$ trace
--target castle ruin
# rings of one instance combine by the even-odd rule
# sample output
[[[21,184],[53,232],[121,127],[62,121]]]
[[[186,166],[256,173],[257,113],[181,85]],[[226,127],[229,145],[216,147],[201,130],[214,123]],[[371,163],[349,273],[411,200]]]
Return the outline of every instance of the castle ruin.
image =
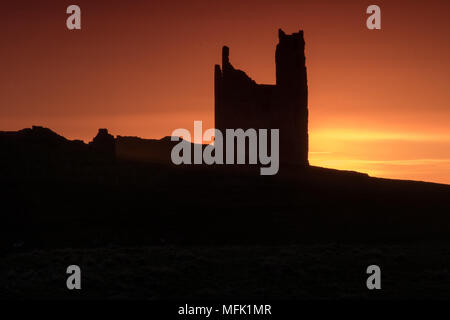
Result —
[[[229,59],[229,48],[224,46],[222,50],[222,68],[215,64],[215,128],[223,132],[227,129],[280,129],[280,165],[293,165],[308,166],[308,92],[304,50],[305,44],[302,31],[287,36],[280,28],[279,33],[279,42],[276,48],[275,58],[276,68],[276,85],[258,84],[244,72],[233,67]]]

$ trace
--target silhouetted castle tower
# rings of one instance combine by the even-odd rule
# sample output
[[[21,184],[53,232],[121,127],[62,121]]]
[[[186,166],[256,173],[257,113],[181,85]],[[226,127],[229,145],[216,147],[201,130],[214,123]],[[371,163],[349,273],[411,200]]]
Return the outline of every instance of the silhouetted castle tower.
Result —
[[[221,130],[225,135],[225,129],[252,128],[280,129],[280,163],[292,165],[308,165],[308,92],[304,50],[305,44],[302,31],[287,36],[280,28],[279,33],[279,42],[276,48],[275,60],[276,64],[276,85],[258,84],[242,71],[234,68],[229,61],[229,48],[224,45],[222,53],[222,70],[219,65],[215,65],[215,128]]]

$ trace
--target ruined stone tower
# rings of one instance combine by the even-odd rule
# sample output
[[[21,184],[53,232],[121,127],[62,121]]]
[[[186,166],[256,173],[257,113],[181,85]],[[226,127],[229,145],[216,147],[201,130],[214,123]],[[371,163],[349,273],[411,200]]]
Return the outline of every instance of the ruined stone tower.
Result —
[[[308,98],[307,79],[305,63],[303,30],[288,36],[280,28],[279,33],[279,42],[276,48],[275,58],[276,66],[276,85],[258,84],[242,71],[234,68],[229,61],[229,48],[224,45],[222,53],[222,69],[219,65],[215,65],[215,128],[220,130],[241,128],[245,130],[251,128],[280,129],[280,163],[286,165],[308,165]]]

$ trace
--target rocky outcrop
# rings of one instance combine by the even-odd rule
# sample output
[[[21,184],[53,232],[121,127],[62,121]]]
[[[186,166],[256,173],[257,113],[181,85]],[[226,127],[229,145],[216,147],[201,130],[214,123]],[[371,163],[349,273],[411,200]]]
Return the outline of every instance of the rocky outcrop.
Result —
[[[115,159],[116,149],[116,141],[113,135],[109,134],[108,129],[99,129],[98,133],[96,137],[94,137],[93,141],[89,143],[91,149],[98,154],[111,159]]]

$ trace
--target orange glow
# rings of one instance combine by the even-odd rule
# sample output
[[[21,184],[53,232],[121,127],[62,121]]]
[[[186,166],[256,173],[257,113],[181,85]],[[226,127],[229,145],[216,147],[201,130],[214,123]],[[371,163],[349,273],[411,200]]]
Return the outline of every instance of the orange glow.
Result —
[[[91,140],[99,127],[107,127],[112,134],[157,138],[169,135],[176,128],[192,128],[194,120],[202,120],[204,128],[214,127],[213,65],[220,62],[221,46],[225,44],[230,47],[230,59],[234,66],[245,71],[258,83],[275,83],[274,51],[277,40],[277,29],[281,27],[289,33],[303,29],[305,34],[309,92],[311,164],[342,169],[361,171],[377,176],[450,183],[450,101],[450,43],[448,39],[450,3],[446,0],[420,0],[378,1],[382,14],[382,31],[369,31],[365,26],[365,10],[370,3],[358,0],[340,1],[237,0],[221,1],[191,0],[168,1],[80,0],[76,2],[82,8],[82,31],[68,31],[65,27],[65,9],[72,1],[11,1],[1,7],[0,18],[4,26],[0,30],[3,44],[0,53],[0,130],[16,130],[33,125],[44,125],[71,139]]]
[[[450,182],[450,151],[448,147],[450,143],[450,136],[443,134],[427,134],[419,133],[375,131],[371,132],[360,129],[356,130],[344,129],[329,129],[321,131],[312,132],[310,136],[312,148],[317,148],[310,151],[309,156],[311,165],[364,172],[372,176],[402,179],[431,181],[445,183]]]

